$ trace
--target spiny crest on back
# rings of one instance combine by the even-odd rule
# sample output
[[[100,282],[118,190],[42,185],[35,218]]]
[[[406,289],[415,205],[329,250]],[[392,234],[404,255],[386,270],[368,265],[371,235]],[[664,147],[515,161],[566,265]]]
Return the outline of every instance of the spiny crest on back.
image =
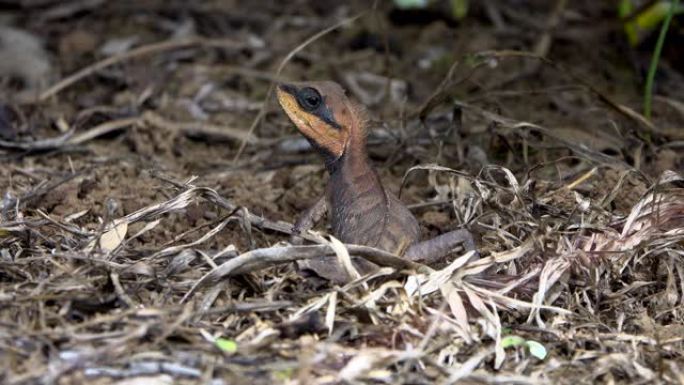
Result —
[[[368,126],[370,122],[370,115],[367,108],[362,104],[354,100],[348,99],[351,108],[354,112],[354,116],[356,129],[356,134],[365,139],[368,134]]]

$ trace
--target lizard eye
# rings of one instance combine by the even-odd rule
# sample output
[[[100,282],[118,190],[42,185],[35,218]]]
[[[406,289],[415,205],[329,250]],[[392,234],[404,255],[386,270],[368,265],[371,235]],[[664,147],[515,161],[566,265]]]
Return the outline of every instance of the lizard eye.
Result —
[[[297,100],[300,106],[304,109],[308,111],[314,111],[320,106],[322,102],[322,98],[318,91],[313,88],[308,87],[302,89],[297,96]]]

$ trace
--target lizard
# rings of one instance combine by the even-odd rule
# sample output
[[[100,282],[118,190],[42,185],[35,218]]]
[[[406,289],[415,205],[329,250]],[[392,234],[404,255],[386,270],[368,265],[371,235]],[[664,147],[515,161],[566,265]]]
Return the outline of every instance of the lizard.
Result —
[[[371,164],[366,149],[367,128],[369,120],[365,107],[349,98],[343,88],[333,81],[310,81],[312,82],[283,83],[276,85],[276,94],[280,105],[299,131],[322,157],[330,178],[324,196],[302,214],[294,224],[293,233],[298,234],[312,228],[327,212],[333,235],[344,243],[376,247],[412,261],[430,264],[442,260],[460,244],[467,250],[476,250],[472,235],[467,229],[458,229],[421,242],[419,221],[404,204],[384,186],[378,174]],[[308,261],[303,266],[328,279],[339,280],[339,268],[329,261]],[[354,264],[364,272],[370,272],[375,265],[357,260]]]

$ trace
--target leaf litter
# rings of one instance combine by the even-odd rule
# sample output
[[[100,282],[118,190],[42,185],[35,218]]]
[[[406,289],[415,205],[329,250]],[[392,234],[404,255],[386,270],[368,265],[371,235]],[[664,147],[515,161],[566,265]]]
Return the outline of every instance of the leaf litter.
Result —
[[[468,22],[449,27],[437,20],[424,25],[402,25],[387,4],[368,10],[335,3],[332,13],[313,8],[294,15],[259,3],[233,9],[209,2],[187,5],[186,12],[171,3],[153,1],[139,8],[121,3],[45,1],[42,6],[29,2],[14,15],[46,42],[47,52],[60,60],[62,76],[39,94],[39,102],[14,101],[3,106],[0,179],[3,186],[0,219],[0,381],[10,384],[130,383],[295,384],[362,383],[682,383],[684,376],[684,183],[680,128],[684,125],[677,77],[663,87],[650,122],[638,113],[638,96],[595,69],[600,65],[623,77],[623,62],[587,52],[587,42],[559,29],[545,31],[534,53],[507,49],[528,45],[534,22],[584,29],[608,46],[612,37],[588,27],[607,5],[593,4],[524,5],[528,19],[504,2],[482,2]],[[369,136],[369,152],[384,180],[421,218],[437,218],[424,224],[424,238],[463,227],[475,232],[481,258],[457,252],[441,265],[425,266],[369,247],[342,244],[322,227],[299,236],[290,231],[297,213],[321,194],[325,176],[317,158],[299,140],[268,96],[274,79],[338,79],[359,99],[366,99],[378,119]],[[333,283],[299,270],[294,262],[323,256],[340,264],[344,283]],[[78,41],[60,42],[59,20],[77,21],[88,16],[89,24],[73,23],[98,53],[78,49]],[[361,275],[350,261],[358,257],[381,267],[370,275]],[[127,42],[105,57],[102,48],[123,38]],[[477,38],[454,43],[445,30]],[[437,62],[426,61],[426,48],[443,54]],[[372,39],[387,41],[381,50]],[[510,29],[504,37],[497,26]]]

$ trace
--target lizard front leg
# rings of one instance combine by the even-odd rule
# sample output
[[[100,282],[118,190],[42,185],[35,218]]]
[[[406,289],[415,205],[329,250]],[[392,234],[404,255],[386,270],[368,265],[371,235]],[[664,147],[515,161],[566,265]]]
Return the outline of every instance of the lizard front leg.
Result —
[[[450,253],[461,243],[466,251],[476,250],[476,256],[479,256],[476,249],[472,234],[467,230],[462,229],[449,232],[438,236],[432,239],[416,243],[410,246],[403,256],[410,260],[424,263],[429,265],[436,262],[440,261]]]
[[[327,206],[325,194],[313,205],[306,210],[299,216],[294,225],[292,229],[294,234],[299,234],[310,229],[314,227],[317,222],[323,217],[327,211]]]
[[[318,276],[340,284],[346,283],[348,279],[347,274],[337,261],[336,257],[322,256],[319,258],[300,260],[296,262],[299,269],[304,271],[308,270],[313,272]],[[328,209],[325,194],[314,205],[310,207],[301,214],[296,221],[292,229],[293,233],[291,241],[294,244],[301,244],[303,239],[297,236],[297,235],[314,227],[316,223],[322,219]]]

